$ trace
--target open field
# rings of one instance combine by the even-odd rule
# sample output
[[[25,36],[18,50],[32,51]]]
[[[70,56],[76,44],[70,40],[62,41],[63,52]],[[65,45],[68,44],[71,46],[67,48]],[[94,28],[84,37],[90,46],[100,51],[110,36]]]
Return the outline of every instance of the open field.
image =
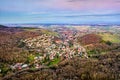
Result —
[[[109,41],[110,41],[114,43],[120,43],[120,36],[116,34],[104,33],[100,33],[99,35],[104,39],[102,40]]]

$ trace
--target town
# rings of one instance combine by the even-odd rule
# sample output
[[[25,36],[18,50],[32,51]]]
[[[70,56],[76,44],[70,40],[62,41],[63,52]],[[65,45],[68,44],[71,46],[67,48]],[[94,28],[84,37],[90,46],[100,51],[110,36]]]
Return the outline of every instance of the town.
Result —
[[[11,66],[12,69],[21,70],[21,69],[30,68],[29,64],[30,65],[33,65],[35,69],[36,68],[41,68],[42,65],[46,66],[45,62],[43,62],[47,59],[46,63],[50,62],[48,61],[53,61],[55,59],[60,59],[60,61],[66,59],[70,59],[77,56],[83,58],[81,57],[88,58],[88,56],[85,48],[78,43],[77,40],[76,36],[74,36],[75,34],[75,32],[70,31],[72,30],[67,30],[67,29],[63,31],[63,29],[59,30],[60,37],[53,36],[45,34],[32,38],[24,39],[26,40],[22,40],[20,41],[24,43],[26,48],[31,51],[36,51],[37,56],[31,54],[30,57],[33,57],[33,63],[29,62],[28,64],[24,63],[17,63]]]
[[[27,62],[21,63],[12,64],[10,67],[12,70],[16,70],[29,69],[33,68],[37,69],[42,68],[45,66],[51,66],[56,65],[61,61],[66,59],[70,59],[75,57],[86,58],[86,59],[88,58],[88,54],[86,49],[85,46],[81,45],[79,41],[78,42],[78,37],[80,37],[84,35],[92,33],[96,34],[103,33],[112,33],[110,29],[116,29],[116,27],[111,27],[108,29],[105,30],[103,26],[102,28],[101,25],[98,29],[97,27],[99,26],[90,27],[92,26],[74,26],[70,27],[64,26],[61,27],[57,25],[53,25],[48,27],[43,27],[47,30],[51,32],[55,32],[54,35],[52,35],[45,33],[35,37],[31,37],[26,39],[21,39],[20,42],[23,48],[24,45],[24,49],[26,49],[32,52],[32,51],[36,53],[37,54],[30,54],[29,53]],[[38,26],[41,28],[44,26]],[[119,34],[117,31],[116,32],[116,34]],[[39,32],[39,28],[36,29],[36,30],[38,29]],[[50,64],[53,63],[55,64]]]

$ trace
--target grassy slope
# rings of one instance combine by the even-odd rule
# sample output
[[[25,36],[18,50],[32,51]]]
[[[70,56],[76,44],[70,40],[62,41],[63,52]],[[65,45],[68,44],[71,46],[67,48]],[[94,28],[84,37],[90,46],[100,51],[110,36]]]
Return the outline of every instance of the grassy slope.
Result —
[[[115,34],[105,33],[101,33],[98,35],[102,36],[103,40],[108,41],[110,41],[114,43],[120,43],[120,37],[119,36]]]
[[[60,62],[60,58],[57,58],[53,59],[53,60],[49,62],[48,66],[53,66],[59,63]]]
[[[34,28],[26,27],[21,28],[26,31],[32,31],[34,32],[41,29],[38,28]]]
[[[59,37],[58,36],[58,33],[47,30],[39,28],[31,28],[27,27],[29,28],[25,27],[21,29],[24,29],[22,30],[35,32],[38,30],[39,30],[44,34],[55,36]]]
[[[41,32],[45,34],[54,36],[58,36],[58,33],[47,30],[41,30]]]

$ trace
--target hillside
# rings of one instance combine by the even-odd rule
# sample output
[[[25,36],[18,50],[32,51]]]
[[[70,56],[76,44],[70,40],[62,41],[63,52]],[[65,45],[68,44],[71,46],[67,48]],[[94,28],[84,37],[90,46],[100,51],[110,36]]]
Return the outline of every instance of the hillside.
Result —
[[[0,25],[0,28],[8,28],[6,26]]]
[[[78,40],[81,44],[86,45],[93,44],[100,43],[102,40],[100,36],[95,34],[88,34],[83,36],[79,38],[78,39]]]
[[[82,33],[81,37],[79,37],[79,30],[78,32],[73,30],[73,31],[67,28],[52,28],[57,32],[55,32],[51,30],[39,28],[23,28],[17,27],[19,28],[13,27],[14,28],[8,27],[2,27],[0,30],[0,80],[52,80],[102,80],[100,79],[107,80],[115,80],[119,78],[119,68],[120,44],[118,43],[113,43],[109,41],[105,41],[102,37],[96,34],[90,33],[91,34]]]
[[[101,33],[97,34],[100,35],[104,41],[109,41],[113,43],[120,43],[120,36],[117,34],[107,33],[103,33],[99,34]]]
[[[109,41],[110,39],[113,40],[114,38],[115,37],[110,37],[109,36],[109,40],[107,40],[108,38],[106,36],[102,35],[103,34],[107,34],[108,33],[103,33],[100,35],[96,34],[87,34],[81,37],[78,37],[78,41],[80,45],[81,43],[85,48],[89,56],[90,57],[97,56],[103,54],[104,54],[113,50],[117,49],[119,46],[118,47],[119,43],[114,43],[111,41]],[[111,34],[112,36],[115,34]],[[105,37],[103,38],[102,36],[103,36]],[[103,39],[105,38],[107,38],[107,39]]]
[[[10,77],[7,77],[3,79],[6,80],[20,80],[18,79],[23,80],[31,79],[34,80],[36,79],[41,80],[68,80],[66,79],[71,80],[116,80],[120,78],[119,73],[120,75],[119,66],[120,66],[119,61],[120,53],[118,52],[112,52],[114,53],[110,53],[103,55],[99,56],[98,60],[90,60],[92,59],[85,60],[87,59],[74,58],[71,60],[67,60],[60,63],[59,64],[59,65],[54,67],[43,69],[38,70],[34,71],[30,70],[29,72],[29,70],[24,72],[19,73]]]

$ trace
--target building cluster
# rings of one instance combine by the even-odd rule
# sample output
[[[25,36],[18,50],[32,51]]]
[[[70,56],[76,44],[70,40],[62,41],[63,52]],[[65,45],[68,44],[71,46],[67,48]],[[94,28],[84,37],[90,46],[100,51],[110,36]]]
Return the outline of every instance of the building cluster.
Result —
[[[83,56],[87,57],[87,54],[85,48],[84,48],[75,41],[74,37],[68,32],[69,35],[68,36],[66,31],[66,36],[65,34],[63,38],[66,38],[64,39],[56,38],[53,36],[48,35],[44,34],[40,36],[32,38],[26,39],[23,41],[26,45],[28,47],[31,49],[36,49],[41,52],[41,51],[45,52],[41,54],[43,54],[48,57],[48,55],[50,60],[51,58],[51,60],[55,58],[57,56],[67,58],[71,58],[77,55],[81,54]],[[69,41],[73,40],[72,41],[72,42]],[[63,35],[62,33],[61,35]],[[43,57],[42,59],[44,59]]]
[[[51,45],[51,39],[53,39],[53,37],[52,36],[48,36],[45,34],[43,34],[43,35],[35,37],[36,38],[30,38],[23,40],[22,40],[26,45],[28,48],[35,49],[43,47],[46,47]]]

